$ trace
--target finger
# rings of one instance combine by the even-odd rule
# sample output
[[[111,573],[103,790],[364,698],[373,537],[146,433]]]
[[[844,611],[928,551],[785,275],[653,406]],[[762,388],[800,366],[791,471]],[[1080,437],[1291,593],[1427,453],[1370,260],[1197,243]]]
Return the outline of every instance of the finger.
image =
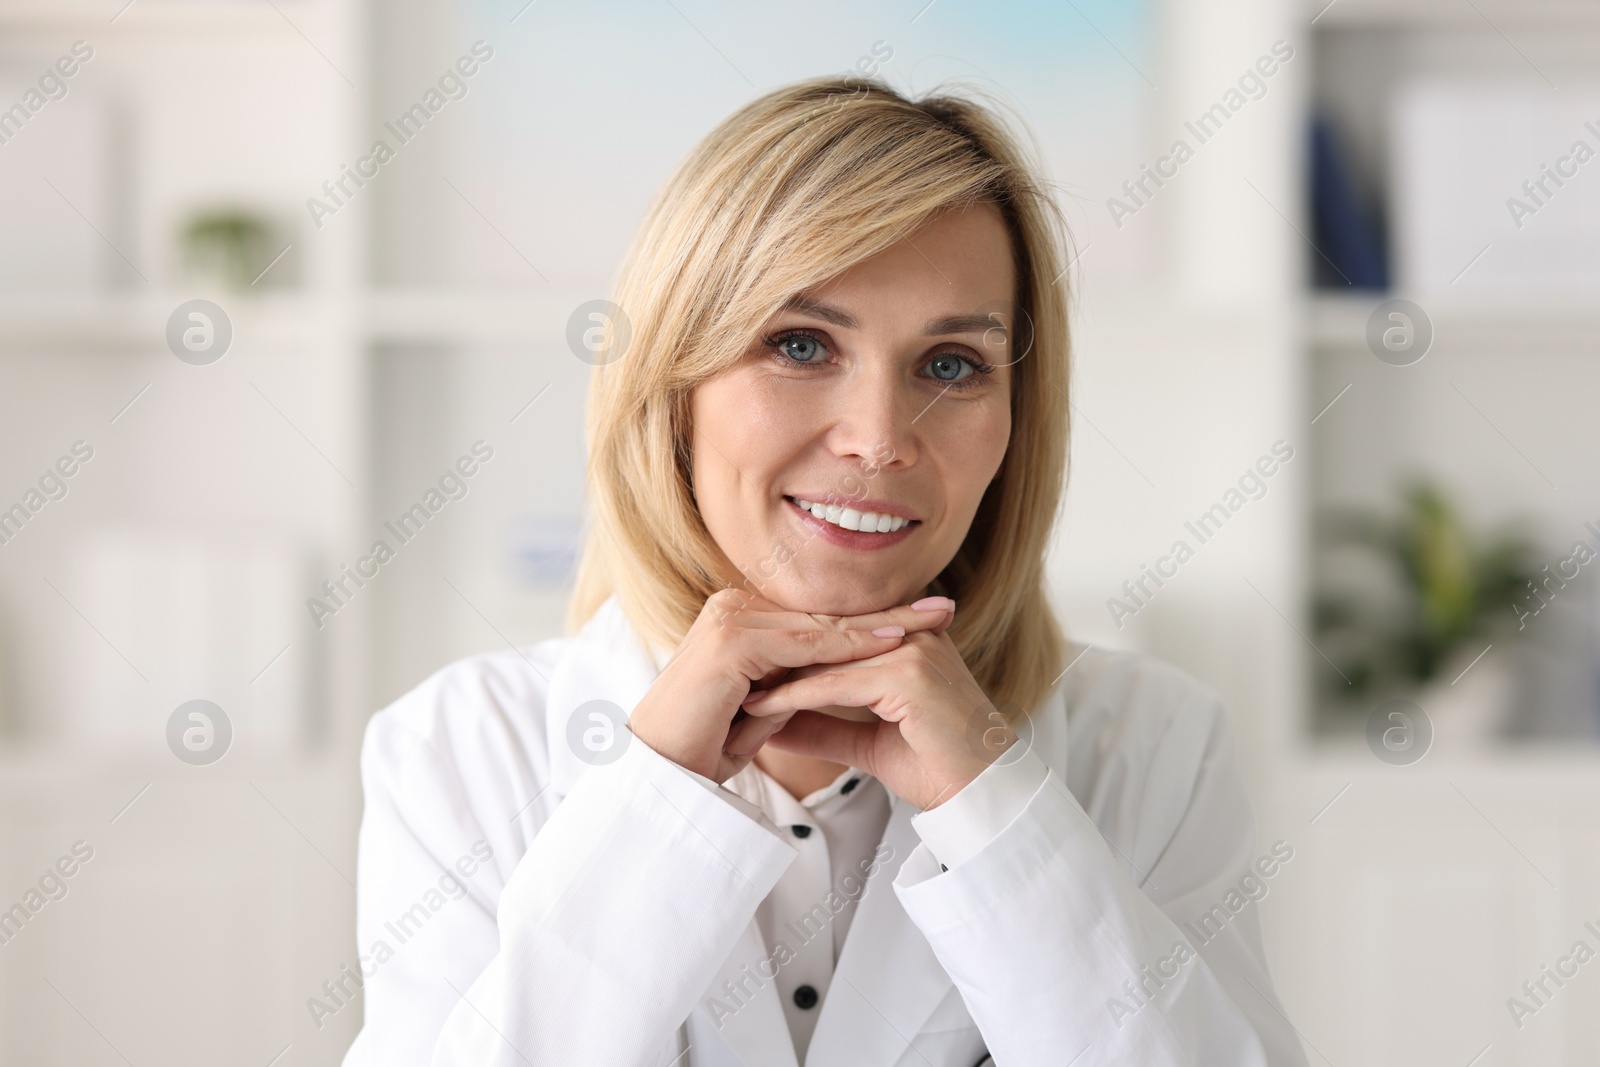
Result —
[[[930,631],[934,636],[942,635],[953,623],[955,615],[955,602],[951,600],[946,618],[934,628]]]
[[[873,741],[882,724],[850,721],[810,710],[801,710],[789,718],[783,728],[772,734],[767,742],[775,748],[859,768],[873,774],[870,764]]]
[[[833,615],[795,611],[758,609],[738,616],[739,623],[750,628],[764,629],[828,630],[832,631],[871,630],[886,626],[900,626],[908,632],[930,630],[946,621],[954,606],[954,601],[944,597],[928,597],[916,602],[924,606],[898,605],[853,615]]]
[[[745,627],[771,625],[769,620],[776,616],[791,614],[762,596],[742,588],[726,587],[710,594],[702,607],[696,626],[690,630],[690,634],[729,627]]]
[[[741,759],[753,757],[767,742],[772,735],[782,729],[790,719],[790,715],[781,715],[768,718],[750,717],[738,721],[730,731],[723,750],[734,758]]]
[[[744,662],[742,668],[746,677],[753,680],[770,679],[780,671],[820,663],[841,663],[878,656],[899,646],[904,639],[904,631],[898,627],[887,627],[875,632],[856,629],[836,631],[810,629],[796,630],[740,629],[735,637]]]
[[[884,699],[887,680],[877,668],[860,666],[830,671],[782,683],[770,689],[751,693],[740,705],[752,716],[765,717],[828,706],[868,707]]]
[[[901,625],[909,632],[934,629],[952,618],[955,602],[947,597],[926,597],[910,605],[901,605],[859,615],[843,617],[846,625],[855,628],[874,628],[879,625]]]
[[[838,660],[828,659],[803,664],[799,667],[775,666],[765,672],[761,677],[751,679],[750,686],[751,691],[762,691],[770,689],[789,678],[802,677],[831,668]],[[867,662],[875,658],[874,654],[868,653],[853,662]],[[901,642],[889,639],[887,651],[892,651]]]
[[[753,685],[751,689],[772,689],[781,682],[794,681],[832,670],[840,669],[840,665],[832,663],[815,663],[783,671],[782,676],[763,682],[760,686]],[[848,666],[865,666],[878,662],[883,657],[870,657],[854,661]],[[886,655],[891,655],[896,650],[892,649]]]

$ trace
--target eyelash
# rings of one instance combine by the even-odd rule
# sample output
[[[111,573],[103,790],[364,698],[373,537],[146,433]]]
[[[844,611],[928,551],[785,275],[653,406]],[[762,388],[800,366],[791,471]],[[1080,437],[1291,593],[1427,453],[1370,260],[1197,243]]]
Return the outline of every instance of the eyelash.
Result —
[[[929,361],[945,356],[951,356],[966,362],[975,372],[964,379],[948,381],[931,377],[926,380],[938,383],[950,389],[964,390],[976,387],[983,384],[985,376],[992,374],[995,368],[986,362],[967,354],[948,350],[929,357]],[[801,328],[795,328],[764,338],[764,345],[770,350],[773,357],[787,366],[809,366],[813,364],[793,359],[780,350],[785,341],[800,336],[807,337],[826,347],[827,342],[815,332]]]

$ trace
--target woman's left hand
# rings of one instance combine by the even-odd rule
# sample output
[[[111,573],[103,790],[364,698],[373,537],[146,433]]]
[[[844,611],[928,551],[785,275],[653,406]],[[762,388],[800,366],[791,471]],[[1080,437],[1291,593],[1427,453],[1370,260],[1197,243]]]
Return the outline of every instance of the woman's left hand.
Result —
[[[1013,734],[998,739],[994,724],[1004,722],[972,676],[948,635],[923,631],[910,634],[894,650],[874,657],[838,664],[818,664],[796,670],[771,689],[752,693],[742,706],[752,716],[792,715],[787,724],[767,740],[776,748],[860,768],[881,780],[892,792],[925,811],[940,805],[974,779],[1004,750]],[[868,708],[879,721],[860,723],[810,709],[832,706]]]

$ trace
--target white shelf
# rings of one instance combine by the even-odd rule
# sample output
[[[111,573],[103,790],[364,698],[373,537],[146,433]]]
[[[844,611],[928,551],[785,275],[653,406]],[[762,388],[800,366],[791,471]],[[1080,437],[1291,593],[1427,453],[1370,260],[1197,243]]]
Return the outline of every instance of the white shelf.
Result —
[[[253,0],[133,0],[63,0],[54,3],[35,0],[0,0],[0,32],[55,31],[94,33],[100,37],[109,33],[158,32],[170,36],[173,32],[246,34],[281,33],[292,35],[323,19],[330,7],[320,0],[273,0],[275,5]]]
[[[1409,778],[1443,783],[1452,778],[1469,777],[1475,780],[1511,783],[1523,782],[1557,786],[1581,786],[1600,790],[1600,745],[1577,742],[1509,742],[1481,749],[1447,750],[1437,745],[1416,763],[1399,767],[1378,761],[1361,737],[1347,738],[1313,738],[1303,743],[1299,765],[1305,772],[1355,780]]]
[[[266,343],[308,342],[329,337],[331,329],[346,329],[368,342],[523,345],[561,343],[571,311],[595,295],[588,292],[551,292],[470,294],[423,290],[374,292],[342,298],[281,294],[204,294],[230,314],[236,343],[243,338]],[[0,297],[0,353],[22,351],[149,351],[163,348],[166,320],[177,306],[200,293],[175,291],[159,295]]]
[[[1535,28],[1558,29],[1579,28],[1600,29],[1600,6],[1583,0],[1476,0],[1476,5],[1458,0],[1336,0],[1330,5],[1328,0],[1309,0],[1304,8],[1307,19],[1315,19],[1314,27],[1320,29],[1353,28],[1479,29],[1488,32]]]
[[[179,305],[201,294],[188,291],[154,295],[102,296],[9,296],[0,298],[0,353],[23,351],[118,351],[141,352],[164,349],[167,319]],[[222,307],[232,322],[235,345],[242,340],[271,343],[304,343],[328,338],[340,315],[347,312],[348,305],[326,298],[313,299],[289,295],[237,295],[213,293],[204,295]]]
[[[1306,302],[1306,341],[1316,353],[1336,353],[1366,350],[1366,322],[1377,304],[1396,297],[1411,299],[1428,313],[1435,329],[1435,350],[1524,352],[1530,349],[1600,352],[1600,295],[1584,299],[1521,300],[1508,296],[1492,301],[1370,292],[1357,296],[1315,295]]]
[[[189,766],[165,752],[136,754],[55,744],[0,745],[0,795],[27,795],[50,787],[73,790],[88,782],[129,781],[153,782],[207,778],[234,780],[312,777],[330,770],[345,774],[356,754],[331,741],[313,748],[256,753],[232,751],[210,766]]]

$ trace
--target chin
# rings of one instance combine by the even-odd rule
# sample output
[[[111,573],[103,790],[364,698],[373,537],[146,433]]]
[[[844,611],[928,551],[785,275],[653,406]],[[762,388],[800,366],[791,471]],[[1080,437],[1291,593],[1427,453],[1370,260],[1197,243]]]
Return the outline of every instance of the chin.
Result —
[[[903,603],[905,595],[898,586],[885,587],[873,583],[858,581],[853,585],[833,580],[814,587],[787,588],[782,590],[769,589],[762,592],[764,596],[788,610],[827,615],[859,615]]]

